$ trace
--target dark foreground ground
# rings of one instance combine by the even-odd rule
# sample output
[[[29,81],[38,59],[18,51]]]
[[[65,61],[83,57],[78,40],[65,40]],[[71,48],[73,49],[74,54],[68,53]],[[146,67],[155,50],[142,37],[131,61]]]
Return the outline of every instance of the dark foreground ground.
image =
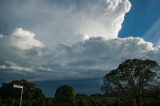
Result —
[[[76,96],[74,103],[65,102],[65,101],[58,102],[53,98],[34,99],[23,99],[22,106],[134,106],[134,104],[131,98],[119,97],[111,97],[89,96]],[[160,98],[144,98],[140,101],[142,101],[141,106],[160,106]],[[19,99],[9,98],[5,99],[0,99],[0,106],[19,106]]]

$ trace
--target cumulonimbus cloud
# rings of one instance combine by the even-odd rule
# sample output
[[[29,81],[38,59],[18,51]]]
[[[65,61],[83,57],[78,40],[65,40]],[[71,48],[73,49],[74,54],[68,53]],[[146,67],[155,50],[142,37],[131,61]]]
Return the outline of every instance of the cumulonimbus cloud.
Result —
[[[123,22],[126,13],[130,10],[131,6],[131,3],[127,0],[73,0],[66,0],[68,1],[62,0],[63,1],[56,0],[52,1],[52,2],[40,0],[28,0],[24,2],[23,1],[13,2],[9,5],[12,5],[6,9],[12,12],[12,20],[14,20],[19,23],[18,26],[22,27],[31,31],[32,32],[36,33],[36,34],[41,42],[42,41],[45,45],[56,45],[60,43],[62,44],[66,44],[71,45],[77,42],[86,38],[93,37],[102,37],[108,39],[113,38],[117,38]],[[7,20],[9,23],[11,20],[9,16],[8,16],[3,18],[3,20]],[[16,25],[13,24],[11,25],[17,27],[17,23]],[[30,48],[28,45],[26,48]],[[24,44],[24,48],[25,46],[27,44]],[[38,45],[41,43],[37,44]]]
[[[13,17],[17,22],[22,23],[23,29],[19,28],[15,29],[12,33],[7,36],[4,35],[0,36],[0,66],[1,72],[5,73],[5,69],[11,70],[17,70],[25,74],[25,78],[38,79],[48,79],[71,78],[81,78],[96,77],[100,77],[107,73],[111,69],[115,68],[119,64],[126,59],[136,58],[141,59],[151,59],[155,60],[160,63],[160,46],[155,46],[151,43],[146,41],[141,38],[132,37],[122,38],[117,37],[120,30],[126,13],[130,10],[131,6],[130,2],[126,0],[75,0],[75,2],[70,2],[74,0],[67,0],[67,3],[57,2],[58,0],[53,1],[53,5],[45,1],[37,0],[29,0],[24,3],[18,6],[16,2],[13,6],[7,7],[12,9]],[[14,63],[7,63],[4,61],[9,61]],[[27,71],[32,71],[32,73],[25,73]],[[30,26],[28,28],[26,31],[26,26]],[[36,49],[38,48],[38,54]],[[56,45],[54,47],[51,45]]]

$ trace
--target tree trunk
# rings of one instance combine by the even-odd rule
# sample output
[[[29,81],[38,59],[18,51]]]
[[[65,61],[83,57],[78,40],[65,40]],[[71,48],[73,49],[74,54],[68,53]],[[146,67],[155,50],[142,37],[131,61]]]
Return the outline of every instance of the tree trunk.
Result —
[[[140,97],[134,97],[134,106],[141,106],[140,99]]]

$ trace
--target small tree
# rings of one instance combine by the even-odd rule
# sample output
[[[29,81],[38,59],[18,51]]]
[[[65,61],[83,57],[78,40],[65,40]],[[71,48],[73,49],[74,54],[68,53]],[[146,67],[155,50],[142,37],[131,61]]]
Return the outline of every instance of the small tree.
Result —
[[[145,88],[148,88],[153,82],[154,81],[158,78],[157,76],[159,71],[159,65],[155,62],[157,61],[147,60],[140,60],[136,59],[130,60],[131,59],[127,60],[118,66],[118,68],[111,71],[107,74],[105,75],[104,80],[104,87],[106,92],[109,92],[109,89],[110,91],[112,87],[112,91],[111,92],[115,91],[118,92],[118,91],[121,92],[126,95],[129,96],[133,97],[135,101],[135,105],[140,106],[140,98],[142,94],[142,90]],[[157,84],[159,83],[154,83],[154,87]]]
[[[58,103],[62,103],[69,104],[67,103],[72,104],[73,104],[75,100],[75,93],[73,87],[67,85],[63,85],[65,86],[62,86],[58,88],[57,89],[55,95],[55,99],[56,99]]]

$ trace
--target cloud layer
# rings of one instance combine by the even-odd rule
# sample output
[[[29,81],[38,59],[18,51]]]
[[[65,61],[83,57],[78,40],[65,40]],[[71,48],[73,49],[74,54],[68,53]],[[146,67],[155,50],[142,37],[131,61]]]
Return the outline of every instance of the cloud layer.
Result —
[[[59,45],[53,50],[51,49],[54,49],[49,47],[47,48],[45,47],[37,50],[29,49],[25,50],[21,49],[18,49],[12,46],[9,46],[3,43],[3,46],[0,46],[0,49],[2,50],[3,48],[8,49],[14,51],[12,52],[7,52],[5,55],[1,50],[2,54],[0,58],[5,57],[0,62],[0,68],[2,75],[1,73],[2,76],[7,73],[12,76],[12,78],[16,77],[17,78],[26,78],[34,80],[44,80],[53,79],[86,78],[91,78],[100,77],[107,73],[110,70],[118,66],[118,64],[127,59],[131,59],[135,58],[142,59],[151,59],[156,60],[159,64],[160,62],[160,57],[159,53],[160,51],[160,47],[158,46],[153,46],[153,44],[145,41],[141,38],[130,37],[126,38],[105,39],[100,37],[95,37],[91,38],[87,39],[89,40],[84,40],[76,43],[70,46],[68,45],[63,44]],[[40,51],[41,55],[38,55]],[[7,78],[8,77],[4,78],[3,79],[3,80]],[[3,39],[4,42],[4,38],[0,38]],[[17,58],[12,58],[15,57]]]
[[[4,62],[7,64],[5,65],[0,65],[0,69],[7,70],[9,70],[20,73],[20,72],[24,73],[22,72],[33,72],[32,68],[27,67],[23,67],[16,64],[16,63],[9,61]]]
[[[13,31],[7,31],[8,34],[0,34],[0,80],[4,80],[21,78],[25,78],[33,80],[61,79],[78,78],[91,78],[100,77],[104,75],[119,64],[126,59],[138,58],[139,59],[151,59],[155,60],[160,64],[160,47],[149,42],[147,42],[141,38],[132,37],[122,38],[117,37],[120,30],[126,13],[130,10],[131,6],[130,2],[127,0],[69,0],[61,0],[61,2],[58,0],[50,1],[38,0],[16,1],[16,0],[11,2],[6,10],[12,15],[12,18],[4,15],[0,17],[3,21],[4,19],[8,21],[13,28],[10,29]],[[3,5],[4,6],[7,4],[4,0]]]

